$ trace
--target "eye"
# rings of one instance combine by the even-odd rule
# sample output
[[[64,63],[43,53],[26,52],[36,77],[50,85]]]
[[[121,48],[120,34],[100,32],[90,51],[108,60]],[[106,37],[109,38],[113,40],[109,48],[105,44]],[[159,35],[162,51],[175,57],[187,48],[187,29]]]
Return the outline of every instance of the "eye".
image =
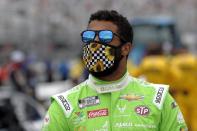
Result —
[[[95,32],[93,31],[84,31],[82,34],[82,40],[85,44],[86,43],[93,40],[95,36]]]
[[[110,31],[104,30],[106,31],[100,31],[99,34],[99,38],[101,42],[108,43],[112,41],[113,37],[113,33]]]

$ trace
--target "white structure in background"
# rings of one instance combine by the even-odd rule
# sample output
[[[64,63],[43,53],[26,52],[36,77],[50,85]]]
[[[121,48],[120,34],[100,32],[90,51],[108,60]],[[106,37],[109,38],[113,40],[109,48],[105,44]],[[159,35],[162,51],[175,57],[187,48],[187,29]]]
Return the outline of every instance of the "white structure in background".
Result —
[[[182,38],[183,44],[188,45],[189,49],[193,54],[197,55],[197,34],[191,33],[187,33],[183,34]]]
[[[50,104],[50,97],[54,95],[59,93],[64,92],[73,87],[73,83],[69,80],[65,81],[58,81],[50,83],[39,83],[36,88],[36,96],[38,100],[39,98],[39,100],[44,102],[45,106],[49,106]]]
[[[130,19],[134,17],[142,16],[161,15],[169,15],[174,17],[177,21],[179,28],[181,32],[197,32],[197,25],[196,27],[197,19],[197,1],[195,0],[180,1],[180,0],[140,0],[141,1],[135,0],[0,0],[0,29],[0,44],[6,42],[12,42],[23,46],[19,46],[27,50],[30,48],[35,51],[39,54],[47,56],[48,50],[42,50],[46,49],[46,45],[52,42],[58,42],[69,45],[68,51],[65,51],[65,56],[72,56],[77,54],[80,50],[79,46],[80,40],[80,31],[87,27],[87,23],[90,13],[94,12],[99,9],[115,9],[126,15]],[[72,49],[76,50],[71,52]]]

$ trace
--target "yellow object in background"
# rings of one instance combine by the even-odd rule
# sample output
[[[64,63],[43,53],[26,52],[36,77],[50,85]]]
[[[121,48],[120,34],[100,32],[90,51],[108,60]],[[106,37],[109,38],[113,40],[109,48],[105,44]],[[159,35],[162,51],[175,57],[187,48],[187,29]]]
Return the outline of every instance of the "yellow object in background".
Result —
[[[144,76],[147,81],[155,83],[161,83],[166,84],[168,83],[167,79],[168,75],[167,69],[168,71],[168,59],[166,57],[162,56],[148,56],[144,58],[141,63],[139,67],[140,73],[143,77]]]
[[[81,76],[83,72],[84,68],[84,66],[82,60],[77,60],[77,62],[76,60],[70,70],[70,78],[73,79],[79,79]]]
[[[192,91],[195,89],[193,88],[197,88],[196,86],[197,80],[197,60],[195,56],[191,54],[180,54],[175,56],[174,56],[171,61],[171,67],[170,65],[171,72],[178,75],[178,76],[175,83],[175,81],[171,82],[175,84],[173,85],[178,88],[181,88],[181,90],[185,90]]]
[[[128,59],[127,62],[127,69],[130,75],[134,77],[138,77],[140,74],[139,68],[137,68],[137,66],[133,64],[131,60]]]
[[[197,90],[197,57],[191,54],[177,54],[179,55],[169,57],[163,56],[148,56],[144,58],[138,68],[130,68],[132,69],[136,69],[130,72],[137,72],[135,76],[144,78],[148,81],[153,83],[157,83],[166,84],[170,85],[170,91],[173,96],[176,100],[182,111],[189,128],[189,130],[193,131],[197,131],[197,125],[196,127],[197,119],[197,106],[196,102]]]

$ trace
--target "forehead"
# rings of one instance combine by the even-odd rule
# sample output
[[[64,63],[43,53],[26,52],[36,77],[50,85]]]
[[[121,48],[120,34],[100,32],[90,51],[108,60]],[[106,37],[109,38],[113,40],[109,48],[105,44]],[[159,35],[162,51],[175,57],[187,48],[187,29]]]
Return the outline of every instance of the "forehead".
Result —
[[[104,21],[94,20],[90,22],[88,26],[88,29],[93,30],[110,30],[115,33],[117,32],[118,27],[113,23],[109,21]]]

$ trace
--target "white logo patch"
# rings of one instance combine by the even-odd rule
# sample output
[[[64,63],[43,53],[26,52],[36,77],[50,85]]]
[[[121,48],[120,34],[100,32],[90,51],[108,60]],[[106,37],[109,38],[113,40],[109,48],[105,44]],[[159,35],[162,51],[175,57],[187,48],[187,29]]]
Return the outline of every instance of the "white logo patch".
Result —
[[[130,122],[118,122],[120,123],[116,123],[115,126],[116,127],[121,128],[125,128],[132,127],[134,125]]]
[[[100,104],[100,101],[98,96],[93,96],[91,97],[87,97],[83,99],[80,99],[79,102],[79,106],[81,109],[85,107],[92,106],[94,106]]]
[[[71,114],[73,110],[73,109],[68,99],[67,100],[67,95],[65,94],[60,94],[56,95],[53,97],[58,103],[62,108],[66,117],[68,118]]]
[[[152,84],[156,91],[153,101],[154,104],[160,109],[161,109],[166,95],[168,90],[167,86],[168,88],[168,85],[156,84]]]
[[[117,109],[118,109],[120,113],[124,113],[125,109],[126,109],[126,105],[122,106],[122,107],[119,105],[117,105]]]
[[[101,128],[99,129],[94,130],[96,131],[110,131],[108,130],[109,126],[109,122],[107,121],[105,121],[105,122]]]
[[[50,118],[49,113],[47,113],[44,118],[44,126],[47,126],[50,122]]]
[[[177,119],[178,123],[184,123],[184,121],[185,123],[184,118],[181,112],[179,111],[177,115]]]

